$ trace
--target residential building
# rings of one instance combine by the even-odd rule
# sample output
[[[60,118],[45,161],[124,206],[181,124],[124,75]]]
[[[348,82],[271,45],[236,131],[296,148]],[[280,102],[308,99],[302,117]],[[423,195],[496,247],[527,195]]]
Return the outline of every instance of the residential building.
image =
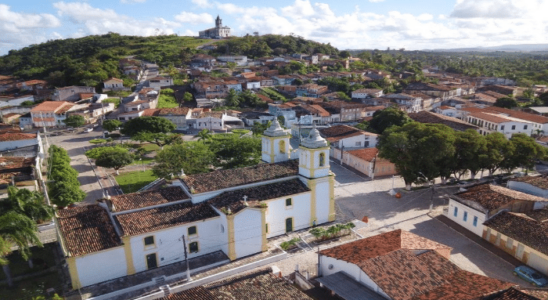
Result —
[[[22,130],[24,130],[31,129],[33,126],[32,117],[30,112],[20,116],[19,121],[19,125]]]
[[[476,86],[480,87],[492,85],[511,86],[515,86],[516,82],[513,80],[508,79],[504,78],[490,77],[479,77],[481,78],[476,78]]]
[[[103,199],[96,204],[81,206],[72,209],[58,210],[56,215],[61,246],[67,262],[73,290],[82,287],[182,261],[184,257],[183,238],[186,242],[189,260],[210,253],[222,251],[231,261],[268,250],[267,239],[335,220],[334,189],[334,178],[330,171],[327,143],[314,128],[307,139],[302,141],[297,154],[298,160],[289,160],[289,137],[275,120],[262,137],[262,150],[264,163],[244,168],[221,170],[206,173],[182,176],[173,180],[171,187],[150,191],[121,195]]]
[[[18,88],[23,91],[30,91],[43,89],[47,86],[47,82],[43,80],[30,80],[21,82],[15,84],[16,88]]]
[[[277,85],[283,86],[287,85],[291,85],[295,79],[295,77],[288,75],[275,75],[277,76],[272,76],[272,78],[274,81],[274,85],[279,86]]]
[[[332,122],[343,122],[356,121],[364,117],[365,117],[365,108],[368,106],[363,104],[357,103],[352,103],[341,101],[330,101],[332,102],[317,103],[321,106],[332,115]],[[334,115],[339,115],[339,118],[338,118]]]
[[[545,207],[548,203],[548,199],[527,194],[499,186],[488,184],[481,184],[469,188],[465,191],[457,193],[449,198],[448,209],[444,212],[448,218],[453,221],[479,236],[484,235],[484,222],[503,211],[508,211],[521,213],[526,212],[530,212]]]
[[[352,92],[352,99],[359,99],[374,98],[378,98],[382,96],[384,92],[380,89],[359,89]]]
[[[62,127],[66,126],[63,121],[66,119],[68,110],[74,106],[74,104],[64,101],[45,101],[32,108],[30,113],[32,118],[33,126],[36,127]]]
[[[545,237],[548,233],[548,210],[545,208],[538,210],[523,213],[504,211],[485,222],[484,227],[483,238],[511,255],[523,263],[548,276],[548,244]]]
[[[0,133],[0,151],[14,150],[18,148],[21,148],[38,145],[42,149],[42,144],[40,136],[38,133],[33,133],[11,132]]]
[[[365,114],[364,115],[365,118],[370,117],[372,117],[375,113],[375,112],[383,110],[387,107],[383,106],[367,106],[369,107],[365,107],[364,110]]]
[[[5,124],[11,124],[18,123],[18,121],[21,116],[21,114],[13,113],[7,113],[9,114],[1,115],[2,119]]]
[[[216,63],[216,61],[215,57],[209,55],[203,54],[196,54],[198,55],[193,56],[191,60],[190,65],[192,68],[211,69]]]
[[[440,114],[426,111],[423,111],[415,113],[410,113],[408,116],[413,120],[417,122],[428,124],[442,124],[447,126],[457,131],[464,131],[470,129],[477,130],[479,133],[479,128],[476,126],[469,123],[463,121],[459,119]]]
[[[299,96],[303,96],[307,97],[318,98],[327,93],[328,91],[328,87],[315,84],[303,84],[305,85],[297,86],[296,91],[296,95]]]
[[[225,98],[228,94],[229,89],[225,83],[221,81],[217,81],[213,82],[198,82],[194,83],[194,87],[196,91],[196,98],[204,98],[208,99],[219,98]],[[233,85],[237,87],[237,84],[233,84]],[[241,84],[240,87],[241,89]]]
[[[514,97],[517,96],[518,89],[517,88],[513,86],[499,85],[487,85],[477,89],[477,91],[481,92],[486,91],[492,91],[503,95],[510,96]]]
[[[130,111],[128,112],[120,113],[116,116],[119,121],[128,121],[139,117],[150,116],[158,116],[159,109],[145,109],[143,110]]]
[[[337,126],[328,127],[320,130],[321,135],[328,141],[330,142],[330,156],[341,161],[343,160],[345,149],[346,151],[355,149],[370,148],[376,147],[378,135],[376,134],[357,129],[357,128],[345,125],[335,125]]]
[[[222,64],[224,63],[225,64],[228,62],[236,63],[237,66],[246,66],[248,61],[248,57],[246,56],[231,56],[227,55],[225,56],[219,56],[217,57],[217,61]]]
[[[287,102],[289,103],[279,104],[268,103],[269,110],[267,111],[272,115],[277,117],[279,116],[283,116],[286,124],[282,124],[286,127],[290,127],[292,123],[298,122],[297,121],[296,113],[294,109],[295,105],[291,103]]]
[[[316,280],[339,297],[343,299],[357,299],[356,294],[362,299],[426,300],[430,299],[443,300],[466,299],[480,299],[487,295],[498,293],[503,290],[511,287],[515,284],[505,282],[462,270],[449,261],[452,248],[406,231],[400,230],[395,230],[324,250],[319,252],[319,267],[318,274],[322,276]]]
[[[473,125],[480,127],[479,132],[484,135],[494,132],[499,132],[504,134],[509,139],[514,133],[523,133],[529,136],[532,134],[536,124],[532,122],[526,121],[520,119],[514,118],[491,111],[474,108],[464,108],[461,110],[466,112],[463,116],[464,120]]]
[[[35,102],[33,95],[21,95],[19,96],[0,96],[0,107],[8,107],[19,106],[24,102],[28,101]]]
[[[378,157],[378,149],[373,147],[374,148],[367,148],[343,151],[342,156],[342,161],[345,165],[349,166],[374,180],[376,177],[396,175],[397,173],[396,166],[388,160]]]
[[[173,84],[173,80],[171,77],[161,76],[156,76],[156,77],[148,79],[148,85],[149,87],[159,91],[162,87],[166,87],[174,85]]]
[[[545,176],[525,176],[523,177],[518,177],[510,179],[507,183],[507,187],[513,190],[540,197],[544,198],[548,198],[548,178]]]
[[[422,98],[418,96],[409,94],[399,93],[401,94],[388,94],[383,96],[383,98],[386,98],[399,105],[403,105],[408,113],[415,113],[421,111],[423,106],[422,103]]]
[[[58,88],[55,89],[51,98],[52,101],[77,101],[82,99],[82,93],[85,99],[90,93],[93,96],[96,92],[94,87],[80,86],[70,86],[66,87]]]
[[[450,117],[458,118],[460,115],[459,110],[455,107],[443,105],[436,108],[435,111],[438,115],[439,114]]]
[[[533,133],[541,132],[548,133],[548,117],[535,115],[530,113],[498,107],[486,107],[485,110],[491,111],[503,116],[524,121],[525,122],[533,123]]]
[[[115,78],[113,77],[103,81],[103,92],[109,91],[124,90],[129,90],[129,88],[124,87],[123,80],[121,79]]]
[[[222,24],[222,20],[218,15],[215,21],[215,27],[201,31],[199,31],[199,37],[202,38],[218,39],[230,37],[231,31],[230,27],[224,26]]]
[[[240,116],[245,125],[251,127],[256,123],[262,124],[266,124],[270,121],[272,121],[277,118],[276,117],[270,113],[254,111],[250,111],[252,112],[242,112]]]
[[[158,110],[158,116],[168,119],[176,125],[176,130],[188,130],[189,128],[187,124],[187,119],[191,118],[191,110],[187,107],[180,107],[176,108],[162,108]]]

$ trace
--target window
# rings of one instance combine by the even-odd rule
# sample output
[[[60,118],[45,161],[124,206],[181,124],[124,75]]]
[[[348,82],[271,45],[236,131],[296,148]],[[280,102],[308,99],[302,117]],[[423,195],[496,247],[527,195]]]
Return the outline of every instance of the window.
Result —
[[[524,125],[524,130],[527,130],[528,126],[529,125]]]
[[[286,206],[292,206],[292,198],[287,198],[286,201]]]
[[[188,234],[189,236],[194,235],[198,234],[197,233],[197,229],[196,226],[192,226],[188,228]]]
[[[198,242],[191,242],[189,245],[189,252],[192,253],[197,253],[199,250]]]
[[[145,246],[152,245],[154,245],[154,236],[147,236],[149,237],[145,237],[144,242]]]
[[[360,142],[356,142],[355,146],[356,146],[360,147],[361,145],[361,140]]]
[[[284,142],[283,140],[279,142],[279,153],[283,154],[287,153],[285,151],[286,146],[285,145],[285,140]]]
[[[501,125],[501,130],[504,130],[505,128],[505,126],[503,125]]]
[[[473,226],[476,227],[477,227],[478,217],[476,216],[474,216],[473,221]]]
[[[467,213],[468,212],[464,211],[463,216],[463,221],[466,222],[467,220]]]
[[[512,130],[515,130],[516,126],[514,125],[512,125]]]
[[[319,166],[321,167],[325,166],[325,153],[320,153],[319,158]]]
[[[457,217],[458,215],[458,209],[456,206],[454,209],[454,217]]]
[[[268,224],[265,224],[265,232],[268,233],[269,232],[269,228]]]

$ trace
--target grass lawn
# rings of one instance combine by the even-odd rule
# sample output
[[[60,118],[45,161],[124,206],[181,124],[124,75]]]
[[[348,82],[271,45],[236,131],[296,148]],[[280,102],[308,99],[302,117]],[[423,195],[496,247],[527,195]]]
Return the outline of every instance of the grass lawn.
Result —
[[[108,98],[104,100],[101,102],[106,103],[114,103],[115,107],[118,108],[120,104],[121,101],[120,98]]]
[[[141,157],[142,160],[137,160],[139,159],[134,160],[134,162],[130,164],[132,165],[143,165],[151,163],[155,161],[154,158],[145,157]]]
[[[177,101],[174,96],[168,95],[160,95],[157,108],[174,108],[179,107],[179,104],[177,102]]]
[[[120,174],[122,175],[115,176],[116,181],[122,189],[124,193],[130,193],[135,192],[158,178],[153,174],[151,169],[146,171],[136,171],[125,173]]]
[[[147,151],[156,151],[160,149],[160,147],[158,145],[150,143],[151,144],[143,144],[139,147],[145,149]]]

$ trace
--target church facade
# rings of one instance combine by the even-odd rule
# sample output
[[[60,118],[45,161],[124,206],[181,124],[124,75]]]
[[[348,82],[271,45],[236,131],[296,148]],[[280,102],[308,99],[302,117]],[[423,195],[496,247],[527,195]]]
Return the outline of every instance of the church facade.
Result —
[[[309,137],[303,140],[298,150],[299,158],[291,160],[290,136],[275,119],[270,128],[265,131],[262,140],[262,158],[264,162],[250,167],[222,170],[199,174],[185,175],[171,181],[171,185],[157,190],[121,195],[99,200],[97,204],[58,211],[56,216],[60,242],[65,255],[74,289],[164,266],[184,260],[184,239],[190,259],[221,250],[231,261],[268,250],[267,239],[335,220],[334,177],[330,170],[328,142],[320,136],[318,129],[312,129]]]
[[[205,38],[218,39],[230,37],[230,31],[231,31],[230,27],[224,26],[222,24],[222,20],[218,15],[215,21],[215,27],[213,28],[207,29],[199,32],[199,37],[201,38]]]

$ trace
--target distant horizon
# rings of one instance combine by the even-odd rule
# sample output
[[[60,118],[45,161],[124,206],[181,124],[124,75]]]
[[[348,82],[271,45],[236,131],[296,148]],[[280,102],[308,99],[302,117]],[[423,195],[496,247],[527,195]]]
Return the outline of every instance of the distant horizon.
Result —
[[[408,1],[398,0],[347,0],[343,4],[330,0],[319,2],[307,0],[280,0],[275,3],[261,4],[247,0],[220,1],[208,0],[165,0],[160,3],[149,0],[122,0],[114,1],[100,0],[75,2],[30,0],[24,1],[6,0],[0,6],[0,55],[7,54],[9,50],[17,50],[32,44],[37,44],[55,39],[75,38],[117,32],[123,35],[151,36],[159,34],[177,34],[181,36],[198,36],[198,31],[214,27],[214,19],[218,14],[223,20],[223,25],[231,27],[233,35],[240,36],[257,32],[261,34],[293,34],[322,43],[329,43],[339,49],[385,49],[428,50],[470,48],[511,45],[548,44],[548,21],[544,17],[544,12],[548,11],[548,1],[526,0],[456,0],[447,1],[425,0]]]

